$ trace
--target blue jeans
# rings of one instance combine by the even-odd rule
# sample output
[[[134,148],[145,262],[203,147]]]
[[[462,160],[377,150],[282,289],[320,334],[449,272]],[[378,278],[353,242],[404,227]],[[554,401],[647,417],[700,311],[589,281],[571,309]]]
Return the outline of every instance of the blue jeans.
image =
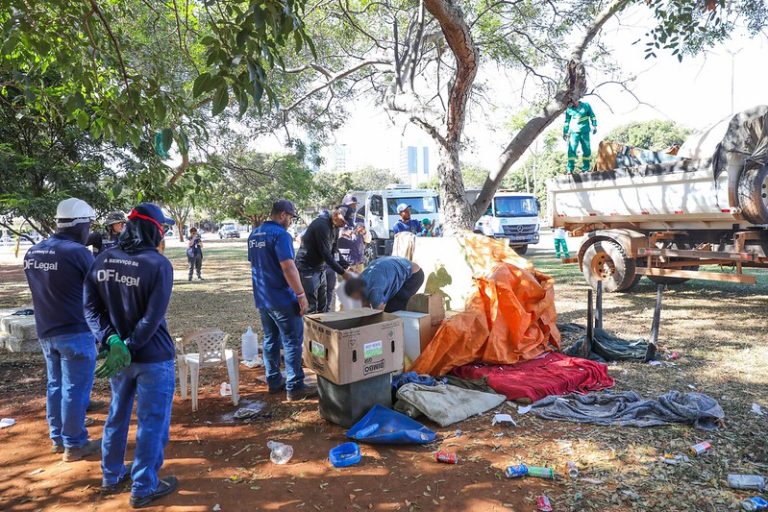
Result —
[[[47,417],[51,441],[56,444],[69,448],[83,447],[88,441],[88,434],[85,425],[85,417],[93,382],[97,351],[94,336],[88,332],[39,339],[46,360],[47,372]]]
[[[174,360],[152,363],[133,363],[110,380],[112,399],[108,416],[105,424],[102,445],[102,456],[103,486],[114,485],[123,477],[126,471],[124,463],[130,421],[135,395],[137,398],[137,420],[136,445],[131,473],[132,485],[131,496],[142,498],[155,492],[158,484],[158,472],[164,463],[164,449],[168,441],[175,381],[174,374]]]
[[[286,388],[287,392],[304,387],[304,375],[302,364],[303,320],[298,311],[298,304],[295,309],[259,309],[264,336],[263,345],[264,362],[267,382],[271,390],[281,387],[282,377],[280,373],[280,349],[283,348],[286,373]]]

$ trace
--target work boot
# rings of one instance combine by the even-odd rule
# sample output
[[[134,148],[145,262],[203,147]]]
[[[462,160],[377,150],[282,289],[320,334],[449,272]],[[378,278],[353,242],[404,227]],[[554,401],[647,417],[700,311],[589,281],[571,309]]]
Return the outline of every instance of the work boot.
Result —
[[[287,401],[291,402],[296,401],[300,401],[305,399],[317,397],[318,395],[318,389],[314,386],[310,386],[304,385],[300,387],[287,392]]]
[[[115,484],[107,485],[102,484],[100,489],[101,493],[107,495],[116,494],[129,491],[130,489],[130,485],[125,485],[131,482],[130,470],[131,468],[126,464],[124,474]]]
[[[98,451],[101,449],[101,440],[89,440],[84,446],[75,448],[65,448],[63,458],[63,462],[73,462],[81,460]]]
[[[106,403],[105,401],[101,400],[90,400],[88,405],[86,409],[87,412],[91,412],[99,410],[105,407]]]
[[[173,476],[170,476],[159,480],[158,485],[154,493],[143,497],[137,497],[131,496],[130,501],[132,508],[141,508],[147,506],[153,501],[170,494],[176,490],[178,486],[178,482],[177,478]]]
[[[285,386],[285,382],[282,382],[279,386],[275,387],[269,387],[268,392],[270,394],[277,394],[282,392],[285,391],[286,387]]]
[[[59,453],[63,453],[64,451],[64,446],[55,442],[52,442],[51,451],[51,453],[57,454]]]

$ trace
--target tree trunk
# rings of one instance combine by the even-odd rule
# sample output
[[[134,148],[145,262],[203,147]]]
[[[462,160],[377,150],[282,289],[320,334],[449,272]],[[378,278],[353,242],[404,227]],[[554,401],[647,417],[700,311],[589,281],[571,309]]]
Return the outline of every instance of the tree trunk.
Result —
[[[472,230],[474,224],[472,208],[465,196],[465,190],[462,177],[459,156],[459,145],[454,143],[439,147],[440,162],[438,167],[440,200],[444,223],[444,234],[451,235],[464,230]]]

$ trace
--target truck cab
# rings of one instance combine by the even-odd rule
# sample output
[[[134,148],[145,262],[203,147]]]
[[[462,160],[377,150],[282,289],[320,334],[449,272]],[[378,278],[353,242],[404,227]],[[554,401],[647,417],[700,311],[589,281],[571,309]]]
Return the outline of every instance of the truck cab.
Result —
[[[372,239],[372,246],[375,251],[375,256],[391,254],[393,241],[393,228],[400,218],[397,212],[398,204],[404,203],[410,206],[412,218],[420,222],[427,218],[433,223],[439,224],[440,209],[438,193],[434,190],[422,189],[412,189],[406,185],[390,185],[385,190],[353,191],[349,193],[358,198],[358,217],[364,218],[366,229],[370,232]]]
[[[520,254],[525,254],[529,245],[538,243],[540,238],[539,231],[539,202],[533,194],[501,191],[495,194],[487,211],[475,224],[474,231],[491,237],[508,239],[511,246]]]

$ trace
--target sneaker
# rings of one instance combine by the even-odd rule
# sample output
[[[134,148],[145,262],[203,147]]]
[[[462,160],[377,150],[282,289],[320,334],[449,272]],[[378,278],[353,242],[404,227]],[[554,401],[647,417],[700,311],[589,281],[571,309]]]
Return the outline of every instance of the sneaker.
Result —
[[[304,385],[304,386],[291,390],[287,392],[287,401],[291,402],[294,401],[300,401],[305,399],[317,397],[318,393],[317,387],[313,386],[308,386]]]
[[[177,478],[173,476],[170,476],[159,480],[158,485],[154,493],[143,497],[139,497],[131,496],[130,501],[132,508],[141,508],[146,506],[153,501],[163,497],[172,493],[178,488],[178,482]]]
[[[130,485],[125,485],[131,482],[130,472],[130,468],[126,466],[124,475],[115,484],[109,485],[102,485],[100,489],[101,493],[108,495],[116,494],[129,491],[130,489]]]
[[[271,394],[278,394],[283,392],[286,388],[285,381],[278,386],[276,387],[269,387],[268,393]]]
[[[73,462],[81,460],[98,451],[101,449],[101,440],[90,440],[84,446],[75,448],[65,448],[63,458],[63,462]]]
[[[51,451],[51,453],[57,454],[62,453],[65,451],[64,446],[55,442],[52,442]]]
[[[106,406],[106,402],[102,400],[90,400],[86,410],[88,412],[96,411],[102,409]]]

